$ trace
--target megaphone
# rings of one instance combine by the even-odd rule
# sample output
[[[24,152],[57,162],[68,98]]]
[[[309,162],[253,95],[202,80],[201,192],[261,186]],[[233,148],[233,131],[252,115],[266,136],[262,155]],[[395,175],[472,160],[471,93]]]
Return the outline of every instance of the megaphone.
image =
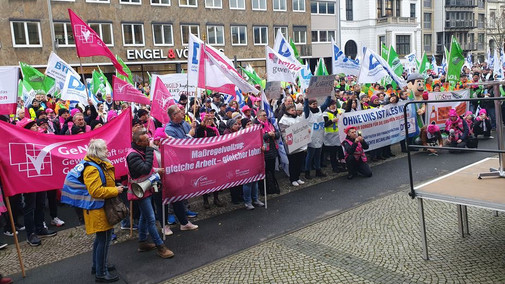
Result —
[[[131,184],[131,188],[133,193],[136,197],[141,198],[144,196],[145,191],[149,190],[152,187],[154,187],[154,191],[158,193],[158,183],[161,179],[159,173],[154,173],[156,174],[153,174],[147,179],[141,182],[137,183],[133,183]]]

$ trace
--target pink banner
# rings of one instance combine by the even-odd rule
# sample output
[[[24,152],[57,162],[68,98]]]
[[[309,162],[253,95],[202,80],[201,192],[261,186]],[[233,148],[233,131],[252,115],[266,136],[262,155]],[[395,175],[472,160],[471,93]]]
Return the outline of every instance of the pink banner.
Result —
[[[166,203],[182,200],[212,192],[264,179],[265,175],[264,158],[262,150],[262,138],[260,126],[255,126],[231,134],[215,137],[188,139],[177,139],[171,138],[163,140],[161,148],[163,165],[165,169],[165,174],[163,178],[163,198]]]
[[[149,98],[144,95],[141,91],[137,89],[132,85],[127,82],[120,79],[113,74],[113,89],[114,99],[120,101],[124,101],[133,102],[145,105],[150,105],[151,103]]]
[[[127,169],[125,164],[126,154],[131,145],[131,110],[127,109],[119,116],[102,127],[87,133],[69,136],[63,135],[51,135],[35,132],[0,121],[0,136],[3,140],[0,144],[0,174],[5,194],[9,196],[21,193],[37,192],[61,188],[67,173],[84,158],[87,152],[87,146],[92,138],[101,138],[107,142],[109,153],[109,159],[115,167],[116,178],[127,174]]]
[[[160,78],[156,76],[155,89],[152,95],[152,100],[151,115],[158,120],[163,124],[169,123],[169,118],[167,112],[168,107],[175,104],[173,97],[168,90]]]

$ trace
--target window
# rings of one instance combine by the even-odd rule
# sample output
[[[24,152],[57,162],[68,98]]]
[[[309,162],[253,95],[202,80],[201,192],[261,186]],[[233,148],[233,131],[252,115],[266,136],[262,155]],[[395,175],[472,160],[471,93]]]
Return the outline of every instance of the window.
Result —
[[[223,45],[225,44],[224,37],[224,26],[207,26],[207,43],[213,45]]]
[[[113,46],[114,44],[113,32],[112,27],[112,23],[89,23],[89,25],[100,37],[104,43],[108,46]]]
[[[403,56],[409,54],[410,52],[410,35],[396,35],[396,50],[398,54]]]
[[[485,15],[483,14],[478,14],[478,27],[479,29],[483,29],[485,26]]]
[[[151,5],[168,6],[172,5],[171,4],[171,1],[169,0],[151,0]]]
[[[144,46],[144,31],[143,24],[122,24],[123,40],[123,45],[128,46]]]
[[[489,25],[490,28],[495,28],[496,22],[496,10],[490,10]]]
[[[157,46],[171,46],[174,44],[173,41],[173,33],[172,24],[152,24],[154,45]]]
[[[260,27],[258,26],[254,26],[253,29],[253,39],[254,45],[267,45],[268,43],[268,27],[264,26]]]
[[[293,42],[296,44],[306,44],[307,33],[307,29],[305,26],[301,27],[295,27],[294,25],[293,30]]]
[[[230,9],[243,9],[241,10],[245,9],[245,0],[230,0]]]
[[[346,0],[346,20],[348,21],[352,21],[353,19],[353,1],[351,0]]]
[[[424,23],[423,25],[425,29],[431,29],[432,25],[431,16],[433,14],[429,13],[424,13]]]
[[[130,4],[141,5],[141,0],[120,0],[120,2],[119,0],[120,4]]]
[[[416,16],[416,4],[410,4],[410,16],[411,18],[415,18]]]
[[[55,39],[59,47],[71,47],[75,46],[75,42],[72,30],[71,24],[66,22],[56,22],[55,21],[54,26]]]
[[[267,1],[265,0],[252,0],[252,10],[267,10]]]
[[[179,0],[179,6],[182,7],[198,7],[198,3],[197,0]]]
[[[432,6],[432,0],[423,0],[423,6],[426,8],[431,8]]]
[[[312,33],[312,42],[315,43],[322,43],[331,42],[331,38],[335,39],[335,31],[323,31],[325,30],[316,31],[312,30],[311,35]]]
[[[276,11],[285,11],[287,10],[286,5],[286,0],[273,0],[273,10]]]
[[[327,2],[311,1],[311,13],[314,14],[335,14],[335,2]]]
[[[86,2],[91,3],[110,3],[110,0],[86,0]],[[63,0],[58,0],[61,1]],[[53,1],[55,0],[51,0]],[[67,1],[69,0],[65,0]],[[71,0],[73,1],[75,0]]]
[[[274,27],[274,38],[276,37],[279,30],[281,31],[281,34],[285,37],[283,38],[288,38],[288,27],[282,27],[276,26],[278,27]]]
[[[484,48],[484,33],[480,33],[478,34],[478,38],[477,49],[479,50],[483,50]]]
[[[383,9],[383,1],[381,0],[377,0],[377,18],[380,18],[384,16]]]
[[[205,0],[205,7],[207,8],[218,9],[222,9],[222,0]]]
[[[245,26],[231,26],[231,35],[232,45],[247,45],[247,27]]]
[[[189,34],[190,32],[194,35],[198,37],[200,37],[199,30],[199,25],[187,25],[181,24],[181,35],[182,43],[183,45],[187,45],[189,42]]]
[[[430,34],[425,34],[424,37],[424,51],[427,52],[427,53],[432,51],[432,35]]]
[[[13,43],[13,47],[42,47],[41,38],[40,22],[26,21],[11,21],[11,31]]]
[[[387,46],[386,41],[386,36],[384,35],[382,35],[378,37],[378,49],[376,50],[382,50],[382,45],[385,44],[383,45]]]
[[[485,8],[485,5],[484,0],[478,0],[478,8]]]
[[[305,0],[293,0],[292,5],[293,5],[292,10],[296,12],[305,12]]]

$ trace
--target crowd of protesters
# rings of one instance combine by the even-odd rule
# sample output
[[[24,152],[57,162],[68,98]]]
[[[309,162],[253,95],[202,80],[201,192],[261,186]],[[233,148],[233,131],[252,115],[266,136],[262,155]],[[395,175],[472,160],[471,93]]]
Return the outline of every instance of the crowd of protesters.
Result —
[[[392,84],[357,84],[354,76],[336,75],[334,96],[328,96],[321,105],[314,98],[308,98],[292,84],[280,89],[278,98],[269,100],[266,111],[261,97],[243,93],[240,100],[223,94],[207,92],[197,99],[182,94],[175,105],[170,106],[167,110],[170,122],[164,125],[150,115],[149,107],[125,102],[114,101],[111,95],[98,96],[100,102],[83,107],[48,95],[37,94],[30,104],[20,101],[16,113],[11,116],[1,116],[2,120],[32,131],[55,135],[77,135],[91,131],[108,123],[130,106],[134,116],[132,123],[132,150],[127,157],[130,177],[112,176],[115,184],[119,183],[126,184],[153,171],[162,172],[159,145],[160,140],[168,137],[187,139],[218,136],[236,132],[256,124],[262,128],[267,194],[279,194],[280,190],[276,177],[276,168],[281,162],[280,155],[285,150],[286,128],[306,119],[310,129],[311,140],[309,144],[286,155],[290,165],[285,170],[292,186],[297,187],[314,178],[322,178],[328,175],[321,170],[330,162],[331,170],[336,173],[347,172],[347,178],[352,179],[359,174],[366,177],[373,176],[367,161],[384,160],[395,155],[388,146],[366,152],[368,145],[356,128],[351,126],[345,129],[346,138],[342,143],[339,137],[338,120],[342,113],[378,108],[413,98],[407,89],[393,88]],[[121,229],[139,229],[139,252],[157,248],[160,256],[167,259],[174,254],[165,247],[156,227],[165,235],[173,235],[171,225],[179,223],[181,232],[199,228],[187,219],[196,217],[198,213],[192,211],[187,201],[174,202],[167,207],[163,207],[161,193],[154,192],[142,198],[133,198],[118,188],[117,192],[125,202],[133,200],[135,225],[128,219],[121,221]],[[16,232],[12,232],[6,212],[2,214],[3,234],[9,236],[25,230],[27,243],[32,246],[40,246],[43,238],[57,235],[47,225],[60,227],[66,223],[58,216],[59,187],[50,191],[16,195],[10,198]],[[426,125],[421,128],[417,143],[427,145],[462,147],[470,147],[469,141],[479,135],[492,139],[491,132],[495,127],[494,103],[483,101],[471,104],[470,109],[464,116],[460,116],[452,108],[443,130],[435,125]],[[484,65],[463,69],[460,82],[455,85],[449,85],[444,76],[430,72],[423,77],[424,90],[431,91],[470,89],[471,97],[483,98],[493,96],[494,88],[470,84],[493,80],[492,71]],[[263,183],[254,182],[228,189],[233,204],[242,204],[248,210],[264,206],[259,197],[263,190]],[[80,224],[86,224],[87,233],[98,233],[94,244],[105,248],[115,236],[112,227],[104,226],[100,231],[88,229],[90,221],[80,209],[75,209]],[[227,206],[215,191],[212,204],[218,207]],[[203,195],[203,207],[208,210],[211,206],[208,195]],[[44,211],[47,201],[50,217],[48,224]],[[148,95],[149,86],[138,88]],[[148,232],[155,243],[146,242]],[[99,266],[107,266],[111,272],[114,268],[103,262]],[[163,209],[168,217],[163,225]],[[403,78],[409,82],[409,75],[405,73]],[[428,149],[429,153],[436,154],[436,150]],[[117,279],[107,273],[109,280]],[[0,240],[0,249],[6,246]],[[401,151],[406,151],[404,142]],[[0,199],[0,214],[3,205]]]

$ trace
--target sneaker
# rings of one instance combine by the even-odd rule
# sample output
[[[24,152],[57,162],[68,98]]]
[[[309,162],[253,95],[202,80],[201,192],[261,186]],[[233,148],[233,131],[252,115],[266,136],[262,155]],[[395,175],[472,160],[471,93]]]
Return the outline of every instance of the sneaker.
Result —
[[[255,207],[264,207],[265,205],[264,203],[258,200],[256,201],[255,201],[251,204]]]
[[[172,225],[176,223],[176,219],[175,215],[172,214],[168,216],[168,221],[167,221],[169,225]]]
[[[25,226],[15,225],[17,231],[24,231],[25,230]]]
[[[162,245],[157,246],[157,254],[162,258],[167,259],[165,258],[170,258],[174,256],[174,253],[165,246],[165,244],[160,244]]]
[[[113,241],[117,240],[117,235],[114,233],[112,233],[111,236],[111,241]]]
[[[58,227],[60,227],[64,225],[66,223],[57,217],[55,217],[55,218],[51,220],[51,225]]]
[[[174,234],[173,233],[169,226],[170,225],[165,225],[163,229],[162,228],[162,232],[165,236],[169,236]]]
[[[49,230],[46,228],[45,228],[35,234],[40,238],[51,237],[53,237],[57,235],[57,232],[55,231]]]
[[[192,224],[192,223],[188,221],[189,222],[185,225],[181,225],[180,228],[181,231],[195,230],[198,229],[198,225]]]
[[[0,277],[0,284],[9,284],[13,283],[13,280],[10,278],[6,277],[2,277],[1,279]]]
[[[13,237],[14,235],[11,231],[5,230],[4,233],[4,235],[8,236]],[[18,232],[18,231],[15,232],[17,236]]]
[[[156,245],[153,243],[145,242],[147,241],[141,241],[143,242],[139,242],[138,252],[143,252],[152,250],[156,248]]]
[[[130,230],[130,226],[125,226],[121,225],[121,230]],[[133,226],[133,230],[135,231],[138,230],[138,227],[135,223]]]
[[[49,229],[48,228],[45,221],[43,222],[43,226],[45,229]]]
[[[34,247],[37,246],[41,245],[41,240],[33,233],[28,237],[27,242],[29,245]]]
[[[187,217],[190,218],[194,218],[198,216],[198,214],[199,213],[195,212],[188,210],[186,213]]]
[[[299,183],[297,181],[293,181],[291,184],[294,186],[299,186]]]
[[[254,210],[255,207],[251,204],[250,203],[246,203],[245,206],[246,209],[249,210]]]
[[[306,183],[300,179],[296,181],[299,185],[302,185]]]
[[[5,243],[0,243],[0,250],[3,249],[9,245]]]

